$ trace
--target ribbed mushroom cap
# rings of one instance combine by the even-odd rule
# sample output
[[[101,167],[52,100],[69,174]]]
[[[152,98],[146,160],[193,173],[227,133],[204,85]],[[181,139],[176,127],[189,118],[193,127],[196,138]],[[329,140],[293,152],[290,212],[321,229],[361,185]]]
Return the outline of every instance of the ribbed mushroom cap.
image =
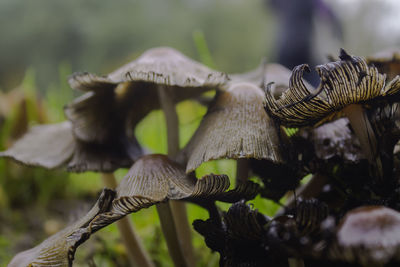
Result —
[[[279,99],[275,99],[271,93],[267,91],[266,95],[267,103],[266,108],[272,116],[278,119],[284,126],[297,127],[312,125],[326,121],[334,117],[341,116],[340,111],[348,105],[359,103],[368,103],[375,100],[389,101],[393,97],[399,95],[400,87],[400,76],[395,77],[390,83],[386,84],[386,75],[378,73],[377,67],[368,66],[365,60],[359,57],[350,56],[343,49],[340,56],[341,60],[321,65],[316,68],[321,79],[321,82],[314,95],[308,90],[302,80],[304,70],[309,70],[307,65],[301,65],[294,68],[290,81],[289,89],[283,93]]]
[[[98,229],[91,228],[90,225],[91,221],[100,213],[108,209],[111,202],[114,196],[114,192],[110,190],[105,189],[92,209],[83,217],[75,223],[45,240],[34,248],[18,253],[11,261],[8,266],[10,267],[33,266],[56,266],[63,267],[72,266],[72,263],[76,249],[79,245],[89,238],[91,234]]]
[[[337,232],[337,244],[330,251],[330,256],[333,258],[353,262],[357,262],[363,265],[373,266],[378,265],[380,266],[394,259],[400,259],[400,213],[392,209],[382,206],[365,206],[353,210],[347,213],[340,223]]]
[[[38,166],[50,169],[66,166],[69,171],[77,172],[92,171],[110,172],[122,167],[129,167],[133,162],[133,157],[142,153],[141,149],[138,143],[133,140],[121,139],[111,143],[103,145],[83,142],[76,139],[73,134],[72,125],[69,121],[61,123],[35,126],[10,148],[4,152],[0,152],[0,157],[7,157],[26,165],[33,166]]]
[[[123,129],[127,127],[131,129],[152,110],[160,108],[157,91],[159,86],[173,88],[175,102],[197,96],[206,91],[217,89],[227,81],[228,77],[223,73],[214,71],[199,63],[185,56],[176,50],[168,47],[152,48],[142,54],[139,58],[127,64],[106,76],[99,76],[88,73],[75,73],[69,78],[69,83],[72,88],[87,91],[91,93],[67,106],[65,110],[66,116],[74,123],[74,133],[79,139],[89,142],[96,142],[101,143],[115,133],[114,128]]]
[[[378,68],[379,72],[387,74],[387,78],[392,80],[395,76],[400,75],[400,47],[395,47],[397,48],[390,48],[383,51],[381,51],[373,55],[366,58],[367,63],[371,65],[372,64],[376,67]]]
[[[194,135],[185,148],[183,153],[187,158],[186,172],[190,172],[194,170],[204,162],[216,159],[227,158],[236,159],[243,158],[267,159],[277,163],[283,162],[282,156],[279,147],[279,138],[274,123],[263,109],[264,99],[261,89],[250,83],[239,83],[235,84],[231,84],[228,90],[218,93],[215,99]]]
[[[230,185],[228,176],[211,174],[198,179],[193,176],[186,174],[183,167],[169,158],[165,155],[157,154],[146,155],[137,160],[116,189],[117,195],[113,202],[111,211],[107,217],[112,220],[166,200],[188,200],[200,204],[213,201],[234,202],[244,199],[251,199],[255,197],[259,191],[259,186],[251,182],[243,184],[232,190],[226,191]]]

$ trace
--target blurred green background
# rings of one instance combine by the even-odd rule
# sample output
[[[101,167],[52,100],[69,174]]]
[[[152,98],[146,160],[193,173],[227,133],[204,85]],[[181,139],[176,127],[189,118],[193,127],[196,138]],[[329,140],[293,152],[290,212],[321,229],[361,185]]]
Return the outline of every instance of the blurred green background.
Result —
[[[4,150],[23,134],[29,126],[39,123],[51,123],[64,120],[63,106],[80,93],[71,90],[66,82],[67,76],[76,71],[85,71],[104,74],[135,58],[148,48],[159,46],[171,46],[215,69],[227,72],[244,72],[256,67],[264,56],[269,61],[277,60],[278,36],[284,30],[281,18],[268,1],[254,0],[165,0],[161,1],[97,0],[78,1],[44,0],[27,1],[19,0],[1,0],[0,8],[0,149]],[[16,252],[29,248],[83,214],[91,207],[102,187],[97,173],[69,174],[62,171],[49,171],[21,166],[0,158],[0,266],[5,266]],[[341,46],[351,53],[365,56],[392,46],[400,46],[400,21],[397,12],[400,8],[397,1],[363,0],[325,1],[342,25],[342,35],[338,36],[332,28],[323,11],[313,16],[312,54],[315,62],[324,63],[326,55],[336,55]],[[115,226],[111,225],[94,236],[77,251],[75,266],[124,266],[128,263]],[[172,266],[167,254],[165,242],[160,237],[160,228],[156,211],[151,207],[131,216],[137,229],[152,257],[161,266]],[[158,110],[148,115],[137,127],[136,132],[139,142],[154,152],[166,153],[166,136],[163,116]],[[186,100],[178,105],[181,133],[181,147],[187,142],[199,124],[207,108]],[[200,236],[193,232],[197,258],[200,266],[218,266],[219,255],[211,253]],[[235,161],[222,160],[203,164],[196,173],[198,177],[211,172],[228,174],[234,180]],[[253,201],[254,206],[271,217],[279,206],[267,200],[258,198]],[[189,219],[207,219],[207,212],[193,205],[189,205]],[[127,170],[120,170],[116,174],[120,180]]]

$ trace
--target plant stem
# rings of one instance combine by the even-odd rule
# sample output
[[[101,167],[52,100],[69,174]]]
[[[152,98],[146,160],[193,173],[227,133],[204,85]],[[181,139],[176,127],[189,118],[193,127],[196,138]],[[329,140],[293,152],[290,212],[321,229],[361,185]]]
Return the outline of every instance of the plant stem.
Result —
[[[238,160],[237,158],[236,175],[236,184],[244,183],[248,180],[249,168],[249,160],[246,158],[239,158]]]
[[[125,246],[129,261],[131,266],[140,267],[155,267],[149,256],[145,250],[139,238],[136,234],[132,225],[129,219],[130,218],[126,216],[115,222],[119,231],[123,242]],[[104,184],[107,188],[114,189],[117,187],[117,182],[113,173],[102,173],[101,176]]]
[[[368,160],[374,167],[374,175],[376,175],[381,179],[383,175],[382,164],[377,152],[378,147],[376,137],[369,120],[361,104],[352,104],[344,108],[343,111],[346,114],[355,133],[360,142],[361,147]]]
[[[157,206],[161,224],[165,224],[165,230],[163,226],[163,231],[167,240],[168,249],[174,261],[177,266],[195,266],[193,247],[191,241],[191,229],[188,222],[186,208],[184,202],[170,201],[168,203]],[[176,112],[172,89],[159,85],[158,90],[159,99],[161,107],[164,113],[167,129],[168,151],[168,156],[173,157],[179,152],[179,123],[178,116]],[[173,231],[176,238],[171,238]]]

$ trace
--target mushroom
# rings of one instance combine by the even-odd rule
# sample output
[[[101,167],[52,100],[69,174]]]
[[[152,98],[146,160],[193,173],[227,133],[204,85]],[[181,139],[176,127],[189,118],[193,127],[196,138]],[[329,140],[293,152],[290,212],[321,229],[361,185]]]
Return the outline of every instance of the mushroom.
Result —
[[[198,96],[206,91],[217,89],[228,80],[224,73],[214,71],[188,58],[174,49],[166,47],[149,49],[138,58],[106,76],[99,76],[87,73],[79,73],[72,76],[69,81],[71,87],[88,92],[84,95],[82,99],[66,107],[66,115],[73,122],[75,135],[82,139],[100,141],[113,133],[114,128],[122,129],[126,128],[128,132],[132,133],[135,126],[149,111],[162,107],[166,118],[168,138],[168,155],[173,156],[179,151],[179,138],[178,119],[175,108],[175,103],[182,100]],[[179,224],[178,228],[182,229],[180,238],[186,253],[182,257],[192,258],[190,265],[194,265],[193,253],[191,252],[190,227],[181,219],[175,221]],[[186,217],[185,207],[180,203],[172,203],[175,215],[182,218]],[[168,241],[170,250],[172,244]],[[105,103],[105,105],[100,105],[96,103]],[[165,219],[160,218],[163,224]]]
[[[366,60],[369,65],[373,65],[382,73],[386,73],[388,79],[392,79],[396,77],[394,76],[400,75],[400,47],[395,47],[397,48],[390,48],[379,52],[367,57]]]
[[[246,181],[248,174],[247,168],[241,169],[247,163],[245,159],[249,158],[262,159],[267,159],[274,163],[283,163],[284,160],[279,147],[279,138],[274,123],[263,109],[264,99],[261,89],[250,83],[232,83],[226,91],[217,93],[216,97],[195,133],[180,155],[187,158],[186,172],[192,172],[204,162],[217,159],[225,158],[238,159],[238,172],[237,181]]]
[[[337,228],[336,235],[336,239],[333,245],[328,248],[328,254],[330,258],[350,262],[355,262],[365,266],[381,266],[393,260],[400,261],[400,213],[392,209],[382,206],[364,206],[352,210],[346,213],[345,217],[341,221]]]
[[[192,176],[187,176],[181,166],[164,155],[145,155],[133,165],[116,190],[104,189],[95,206],[88,214],[72,225],[50,237],[34,248],[17,254],[11,262],[9,266],[33,265],[38,264],[42,266],[71,266],[77,247],[88,239],[93,233],[131,213],[158,203],[165,202],[169,200],[190,200],[200,204],[204,200],[218,200],[230,202],[240,199],[254,198],[256,189],[255,184],[250,183],[248,188],[242,187],[227,191],[229,187],[229,178],[225,175],[208,175],[198,180]],[[174,251],[173,256],[181,259],[178,252]],[[188,265],[186,262],[178,262],[178,266]],[[144,266],[142,262],[138,262],[138,266]]]
[[[72,122],[66,121],[61,123],[35,126],[29,131],[10,148],[4,152],[0,152],[0,157],[7,157],[26,165],[43,167],[47,169],[51,169],[66,166],[67,170],[75,172],[92,171],[102,172],[102,178],[108,188],[116,188],[115,178],[111,175],[104,172],[109,172],[121,167],[127,167],[131,165],[133,161],[132,156],[136,157],[143,152],[135,138],[132,143],[128,141],[121,143],[121,140],[105,144],[94,144],[78,140],[73,134]],[[153,266],[140,241],[130,223],[127,217],[117,223],[118,228],[124,241],[127,246],[130,261],[135,264],[141,264],[141,266]]]
[[[377,154],[377,141],[373,130],[364,109],[365,104],[370,103],[376,103],[382,101],[394,101],[394,97],[398,96],[400,89],[400,77],[396,76],[391,82],[386,83],[385,75],[379,73],[375,67],[368,66],[364,59],[348,55],[344,50],[341,50],[340,57],[340,61],[328,63],[317,67],[317,70],[321,78],[321,83],[315,92],[311,94],[304,84],[301,78],[304,70],[309,70],[307,65],[301,65],[294,68],[289,88],[277,101],[267,89],[266,93],[267,101],[266,109],[272,116],[285,126],[296,127],[319,124],[343,115],[347,116],[355,133],[359,140],[365,155],[374,168],[374,172],[378,177],[382,177],[382,168],[380,160]]]

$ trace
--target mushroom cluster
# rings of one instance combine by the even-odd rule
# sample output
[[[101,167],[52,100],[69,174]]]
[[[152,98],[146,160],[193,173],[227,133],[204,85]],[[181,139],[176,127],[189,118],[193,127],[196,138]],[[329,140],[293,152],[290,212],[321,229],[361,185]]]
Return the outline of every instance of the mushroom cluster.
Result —
[[[399,53],[393,52],[366,58],[353,56],[341,49],[338,60],[318,66],[317,71],[321,79],[317,89],[302,80],[303,72],[309,70],[307,65],[297,66],[291,71],[277,64],[262,63],[256,70],[242,74],[227,74],[210,69],[172,49],[163,47],[151,49],[132,62],[105,76],[86,73],[74,73],[69,80],[70,86],[85,93],[64,107],[67,121],[57,124],[35,126],[9,149],[0,153],[0,157],[7,157],[27,165],[55,168],[65,166],[68,171],[101,171],[106,186],[93,208],[80,220],[31,249],[16,255],[8,266],[71,266],[77,247],[97,231],[115,222],[126,222],[120,228],[123,238],[134,240],[135,249],[129,241],[125,242],[134,266],[155,266],[131,228],[126,216],[156,204],[171,258],[176,266],[196,266],[184,201],[196,204],[209,211],[209,220],[194,220],[193,227],[204,238],[207,246],[220,254],[219,266],[397,266],[400,262],[400,152],[400,125],[398,109],[400,98]],[[146,153],[134,135],[134,128],[151,110],[163,110],[167,127],[168,155]],[[179,120],[175,106],[179,101],[198,98],[206,91],[216,91],[197,130],[183,149],[179,145]],[[220,159],[234,159],[236,163],[236,186],[230,190],[231,178],[221,173],[197,177],[196,171],[205,162]],[[282,207],[272,218],[247,203],[258,195],[279,203]],[[131,167],[118,186],[112,174],[115,169]],[[225,212],[217,202],[232,203],[231,207]],[[303,177],[312,177],[306,182],[302,182]]]

